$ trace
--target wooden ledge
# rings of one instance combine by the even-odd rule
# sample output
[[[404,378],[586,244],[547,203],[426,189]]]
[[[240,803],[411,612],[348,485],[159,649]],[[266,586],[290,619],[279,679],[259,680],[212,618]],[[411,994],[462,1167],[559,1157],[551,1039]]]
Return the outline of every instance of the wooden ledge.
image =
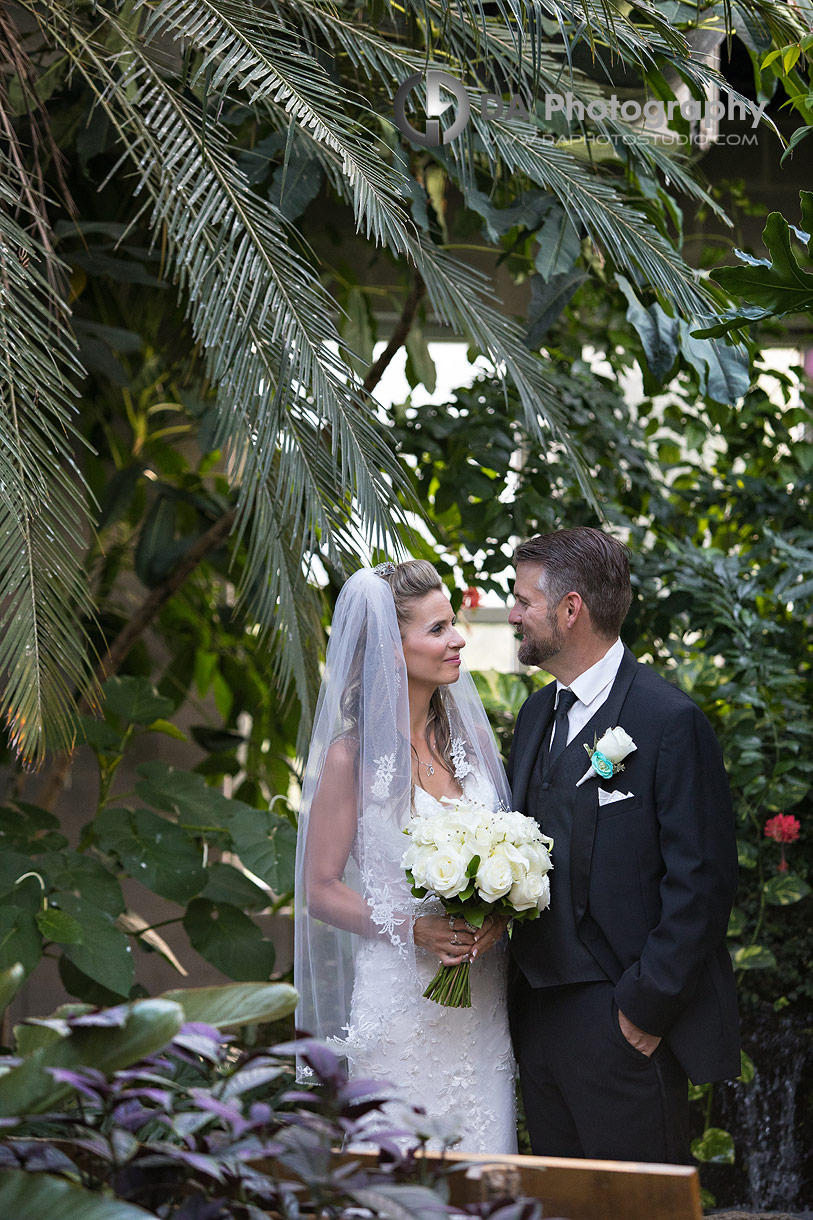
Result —
[[[695,1167],[639,1162],[571,1159],[550,1157],[450,1153],[442,1159],[447,1167],[468,1164],[468,1169],[448,1176],[452,1204],[478,1203],[507,1193],[536,1198],[542,1202],[545,1217],[564,1217],[568,1220],[702,1220],[698,1173]],[[350,1149],[343,1154],[344,1160],[375,1164],[377,1153]],[[442,1160],[438,1154],[428,1153],[427,1159],[430,1163]]]

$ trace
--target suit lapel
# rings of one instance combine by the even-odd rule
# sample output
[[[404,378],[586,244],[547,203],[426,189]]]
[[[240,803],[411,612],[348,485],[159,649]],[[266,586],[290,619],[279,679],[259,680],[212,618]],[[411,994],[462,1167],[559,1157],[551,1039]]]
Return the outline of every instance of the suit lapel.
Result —
[[[538,701],[539,709],[531,724],[517,762],[514,777],[512,796],[513,804],[516,809],[526,808],[528,785],[545,733],[550,731],[554,708],[556,687],[556,682],[552,681],[543,691]]]

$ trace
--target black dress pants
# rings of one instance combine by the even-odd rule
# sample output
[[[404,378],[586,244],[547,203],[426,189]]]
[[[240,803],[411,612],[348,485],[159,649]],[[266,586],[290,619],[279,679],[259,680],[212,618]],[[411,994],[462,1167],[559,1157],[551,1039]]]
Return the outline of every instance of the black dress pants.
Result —
[[[688,1078],[663,1040],[650,1058],[634,1048],[622,1035],[613,994],[614,987],[610,980],[534,989],[521,977],[514,980],[510,1004],[512,1032],[532,1150],[536,1155],[672,1163],[691,1163],[688,1146]]]

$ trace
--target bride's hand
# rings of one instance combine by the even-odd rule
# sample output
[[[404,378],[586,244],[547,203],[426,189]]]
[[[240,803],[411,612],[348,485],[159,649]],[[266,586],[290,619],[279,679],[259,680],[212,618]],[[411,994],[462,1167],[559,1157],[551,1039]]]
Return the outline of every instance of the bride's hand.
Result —
[[[476,945],[472,953],[472,960],[491,949],[503,937],[509,922],[509,916],[503,913],[495,915],[487,915],[482,928],[477,931]]]
[[[456,918],[451,926],[448,917],[444,916],[427,915],[418,917],[415,921],[413,929],[413,938],[416,946],[425,949],[437,957],[441,965],[454,966],[469,958],[475,948],[475,934],[481,939],[483,934],[479,931],[472,933],[467,927],[462,918]]]

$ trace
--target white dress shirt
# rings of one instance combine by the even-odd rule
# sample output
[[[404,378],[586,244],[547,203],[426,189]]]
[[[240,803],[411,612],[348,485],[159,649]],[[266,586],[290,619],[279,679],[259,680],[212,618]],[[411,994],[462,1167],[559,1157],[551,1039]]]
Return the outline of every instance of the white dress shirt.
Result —
[[[609,648],[603,657],[577,677],[567,688],[557,680],[556,702],[558,706],[559,692],[564,689],[570,689],[577,697],[569,712],[567,745],[571,742],[606,701],[616,677],[624,654],[624,647],[619,637]]]

